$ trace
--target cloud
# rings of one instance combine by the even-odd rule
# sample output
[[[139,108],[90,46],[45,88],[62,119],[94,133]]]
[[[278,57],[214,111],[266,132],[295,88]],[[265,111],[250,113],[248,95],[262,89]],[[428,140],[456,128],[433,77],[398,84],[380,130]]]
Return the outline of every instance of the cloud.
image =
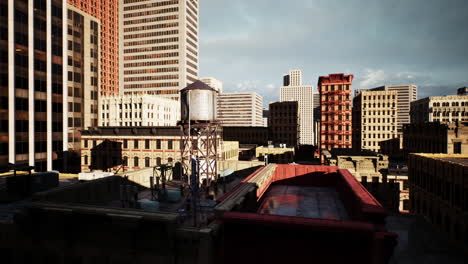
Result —
[[[468,67],[468,31],[465,27],[468,1],[464,0],[441,1],[437,0],[397,0],[393,1],[375,0],[294,0],[282,1],[260,0],[238,0],[234,1],[202,0],[200,4],[200,75],[205,76],[213,76],[223,81],[226,91],[255,91],[264,96],[266,102],[278,100],[282,77],[289,69],[298,68],[303,70],[303,79],[309,81],[315,88],[319,76],[341,72],[355,75],[354,88],[367,88],[389,84],[416,84],[420,89],[420,95],[425,95],[430,92],[439,93],[438,86],[442,92],[450,93],[453,86],[464,83],[468,85],[467,77]]]

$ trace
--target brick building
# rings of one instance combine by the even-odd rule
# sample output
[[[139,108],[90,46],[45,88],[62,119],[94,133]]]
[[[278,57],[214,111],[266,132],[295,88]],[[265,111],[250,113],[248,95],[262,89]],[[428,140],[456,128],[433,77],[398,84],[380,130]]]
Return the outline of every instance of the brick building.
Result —
[[[351,111],[351,94],[353,75],[345,75],[341,73],[318,77],[318,90],[320,94],[320,105],[321,113],[320,126],[319,149],[326,149],[330,150],[334,148],[351,148],[352,144]]]

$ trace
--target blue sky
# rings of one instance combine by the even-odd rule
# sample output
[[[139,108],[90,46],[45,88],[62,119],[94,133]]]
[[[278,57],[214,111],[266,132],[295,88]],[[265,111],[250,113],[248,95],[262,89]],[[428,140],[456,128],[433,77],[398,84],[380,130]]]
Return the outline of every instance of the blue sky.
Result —
[[[223,81],[225,91],[256,91],[264,97],[264,107],[270,102],[278,100],[282,77],[289,69],[297,68],[303,70],[303,79],[305,84],[312,84],[316,90],[318,77],[332,73],[354,74],[353,88],[369,88],[387,84],[418,84],[418,97],[437,95],[454,94],[456,88],[468,85],[468,0],[284,0],[200,0],[200,55],[200,77],[211,76]]]

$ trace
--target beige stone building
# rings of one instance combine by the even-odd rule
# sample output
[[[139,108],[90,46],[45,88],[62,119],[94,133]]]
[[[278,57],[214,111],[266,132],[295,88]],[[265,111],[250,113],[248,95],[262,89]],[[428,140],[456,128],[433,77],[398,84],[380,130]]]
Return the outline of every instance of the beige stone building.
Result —
[[[223,126],[259,127],[263,126],[263,97],[254,92],[241,92],[237,93],[220,93],[217,98],[217,119],[221,124]]]
[[[458,245],[468,251],[468,187],[467,183],[468,171],[468,154],[410,154],[408,163],[410,186],[410,212],[413,214],[419,214],[425,216],[434,226],[438,230],[444,232]]]
[[[439,122],[447,122],[464,121],[468,121],[468,95],[451,95],[447,96],[439,96],[429,97],[418,100],[411,103],[411,119],[412,123]]]
[[[80,147],[80,131],[87,128],[98,126],[98,101],[100,82],[100,51],[99,43],[100,39],[100,21],[96,18],[77,8],[69,5],[68,10],[67,37],[68,45],[67,49],[68,63],[67,67],[68,75],[68,148],[74,151],[79,151]]]
[[[159,96],[149,95],[118,95],[116,96],[106,96],[100,97],[99,102],[101,109],[99,117],[99,126],[176,126],[179,119],[180,121],[180,102]]]
[[[403,135],[403,149],[405,154],[407,155],[411,153],[434,153],[457,154],[468,154],[468,122],[442,123],[431,122],[429,123],[410,124],[404,126]]]
[[[82,172],[98,171],[131,171],[163,164],[170,163],[176,164],[181,160],[180,131],[180,127],[100,127],[97,129],[87,130],[83,131],[81,143],[81,168]],[[238,160],[239,147],[238,142],[223,142],[221,138],[219,140],[218,155],[220,160]]]
[[[380,150],[379,142],[399,137],[398,136],[397,128],[398,124],[398,119],[397,102],[398,92],[385,90],[383,91],[373,91],[363,90],[353,99],[352,120],[352,137],[353,149],[358,150],[370,150],[378,153]]]
[[[398,95],[397,100],[398,131],[401,132],[404,124],[409,124],[411,120],[410,117],[410,104],[417,99],[417,85],[385,85],[386,86],[377,87],[369,90],[374,91],[397,91]]]

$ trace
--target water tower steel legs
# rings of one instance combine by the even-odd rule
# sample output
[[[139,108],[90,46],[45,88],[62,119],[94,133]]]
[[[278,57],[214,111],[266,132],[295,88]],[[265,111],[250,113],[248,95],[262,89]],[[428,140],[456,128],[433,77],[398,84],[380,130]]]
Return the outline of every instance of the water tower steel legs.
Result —
[[[181,131],[181,149],[182,169],[181,171],[183,179],[189,183],[189,176],[191,172],[191,156],[195,157],[199,162],[199,176],[201,179],[205,179],[208,187],[212,181],[217,179],[218,141],[220,137],[220,133],[219,124],[215,122],[193,122],[190,124],[187,122],[180,123]]]

